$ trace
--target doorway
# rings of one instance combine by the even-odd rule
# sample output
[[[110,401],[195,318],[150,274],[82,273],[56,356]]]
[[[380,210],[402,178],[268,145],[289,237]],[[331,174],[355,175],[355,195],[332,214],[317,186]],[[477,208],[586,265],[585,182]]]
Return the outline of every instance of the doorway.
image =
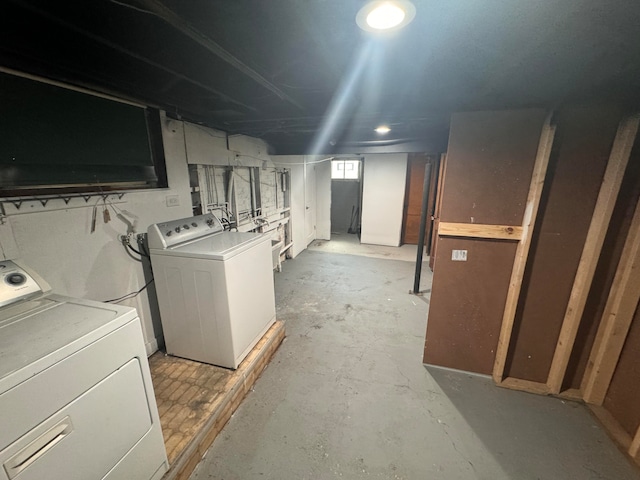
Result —
[[[362,190],[361,186],[362,170],[362,161],[358,158],[351,158],[347,159],[338,159],[332,160],[331,171],[331,234],[360,234],[361,204]]]

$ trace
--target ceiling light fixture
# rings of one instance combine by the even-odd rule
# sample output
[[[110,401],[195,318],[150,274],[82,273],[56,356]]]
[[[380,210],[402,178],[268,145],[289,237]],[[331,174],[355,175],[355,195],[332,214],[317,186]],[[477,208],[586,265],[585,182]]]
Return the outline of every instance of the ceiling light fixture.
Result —
[[[356,17],[356,22],[360,28],[367,31],[376,32],[386,32],[398,30],[412,21],[415,16],[415,8],[413,4],[407,0],[390,0],[388,1],[373,1],[361,8]]]
[[[391,130],[388,126],[384,125],[381,125],[375,129],[375,132],[382,135],[389,133]]]

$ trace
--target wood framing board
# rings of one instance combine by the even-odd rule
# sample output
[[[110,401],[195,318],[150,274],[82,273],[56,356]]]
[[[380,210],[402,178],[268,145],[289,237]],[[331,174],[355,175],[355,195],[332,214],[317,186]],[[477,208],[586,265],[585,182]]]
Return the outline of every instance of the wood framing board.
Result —
[[[442,222],[439,226],[438,234],[441,236],[466,237],[511,240],[517,241],[521,239],[522,231],[522,226],[488,225],[461,223]]]
[[[502,382],[498,383],[498,386],[515,390],[524,391],[529,393],[533,393],[541,395],[546,395],[550,394],[549,390],[546,384],[541,383],[509,377],[506,377]]]
[[[575,107],[558,112],[555,117],[557,129],[527,260],[505,368],[504,376],[518,378],[546,384],[574,282],[612,147],[621,116],[617,109]]]
[[[640,203],[636,209],[605,309],[602,319],[587,366],[581,387],[586,402],[597,405],[602,405],[621,353],[640,298]]]
[[[550,155],[555,134],[555,126],[551,124],[551,114],[549,114],[543,126],[540,138],[532,175],[523,218],[521,239],[517,247],[505,304],[492,374],[495,382],[499,384],[502,382],[516,311],[533,231]]]
[[[601,423],[610,436],[623,450],[628,451],[631,446],[632,442],[631,436],[625,431],[611,414],[607,410],[600,406],[594,405],[589,405],[590,410]]]
[[[630,456],[639,461],[638,456],[640,452],[640,427],[639,427],[632,441],[629,451]]]
[[[559,393],[561,388],[587,298],[615,204],[638,129],[639,117],[633,116],[622,121],[618,129],[613,145],[583,249],[576,274],[547,380],[547,384],[552,393]]]
[[[634,436],[640,426],[640,316],[637,312],[629,330],[626,340],[602,405],[620,424],[630,436]]]

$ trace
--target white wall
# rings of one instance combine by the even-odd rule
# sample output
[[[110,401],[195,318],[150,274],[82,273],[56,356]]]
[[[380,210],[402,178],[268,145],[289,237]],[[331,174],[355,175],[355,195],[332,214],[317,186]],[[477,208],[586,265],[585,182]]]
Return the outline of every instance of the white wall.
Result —
[[[63,200],[50,200],[45,207],[37,201],[26,201],[18,208],[9,202],[4,203],[7,217],[0,225],[0,255],[5,259],[20,258],[49,282],[56,293],[95,300],[108,300],[136,291],[145,285],[148,279],[141,263],[131,258],[119,240],[120,235],[127,233],[127,225],[116,217],[110,208],[111,221],[105,224],[102,219],[103,203],[93,196],[88,204],[82,199],[72,199],[67,206]],[[230,145],[236,149],[227,151],[225,133],[167,118],[162,114],[162,130],[169,188],[128,192],[120,199],[111,194],[109,201],[124,212],[134,226],[136,233],[145,233],[150,224],[191,216],[192,212],[187,160],[187,155],[192,163],[252,166],[272,165],[266,153],[266,145],[263,141],[242,136],[230,137]],[[154,296],[154,290],[152,285],[149,290],[121,304],[137,308],[142,324],[148,355],[156,350],[162,334],[161,325],[155,300],[149,301],[149,295]],[[95,233],[90,233],[91,219],[96,201],[98,205]],[[179,206],[166,207],[166,198],[170,195],[178,195]]]
[[[379,245],[396,246],[400,245],[407,170],[407,154],[367,154],[364,161],[361,239],[362,243]]]
[[[326,240],[330,240],[331,236],[331,161],[326,161],[315,164],[316,172],[316,238]]]

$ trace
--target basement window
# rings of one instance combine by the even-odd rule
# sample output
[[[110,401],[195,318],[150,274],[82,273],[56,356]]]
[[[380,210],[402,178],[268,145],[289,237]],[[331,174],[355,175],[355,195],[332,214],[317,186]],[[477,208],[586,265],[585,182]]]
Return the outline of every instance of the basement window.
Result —
[[[167,181],[159,111],[111,98],[0,71],[0,197],[9,197],[78,192],[103,192],[167,187]]]
[[[360,160],[332,160],[331,179],[358,180],[360,175]]]

